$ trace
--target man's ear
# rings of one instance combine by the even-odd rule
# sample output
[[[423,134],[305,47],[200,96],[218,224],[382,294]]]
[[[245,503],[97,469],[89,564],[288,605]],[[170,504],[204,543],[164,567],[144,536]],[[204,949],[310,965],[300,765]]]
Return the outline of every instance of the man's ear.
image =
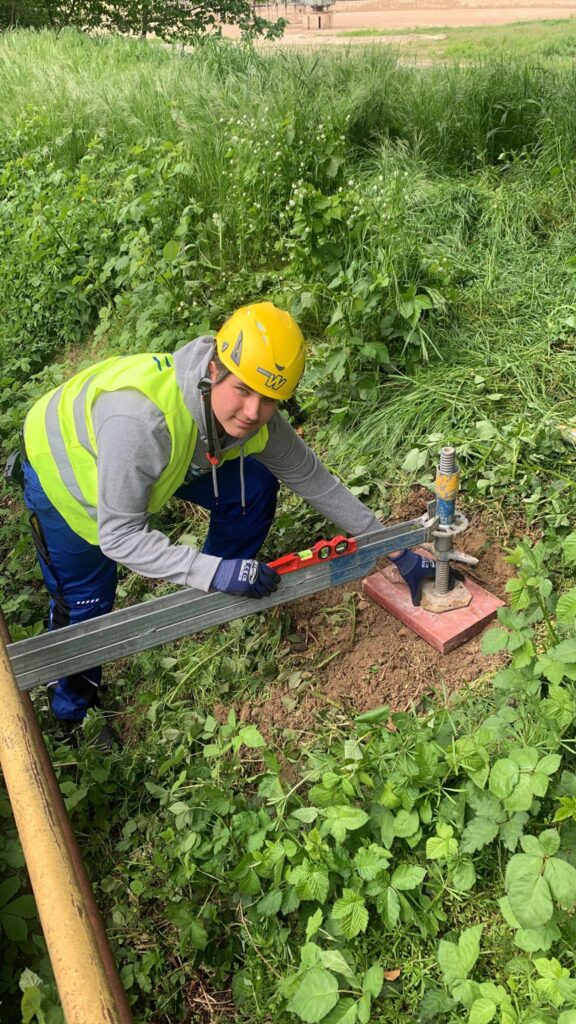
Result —
[[[214,361],[212,359],[208,365],[209,372],[210,376],[210,380],[211,380],[213,384],[217,382],[218,376],[218,370]]]

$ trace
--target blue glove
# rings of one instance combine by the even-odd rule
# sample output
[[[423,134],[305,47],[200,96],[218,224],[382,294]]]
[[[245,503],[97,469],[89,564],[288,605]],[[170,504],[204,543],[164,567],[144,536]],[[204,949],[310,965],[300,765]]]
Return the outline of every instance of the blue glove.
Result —
[[[435,561],[424,557],[409,549],[404,549],[399,556],[389,558],[396,565],[402,577],[409,587],[413,605],[420,606],[423,582],[428,579],[433,579],[435,575]],[[449,590],[453,588],[456,580],[464,580],[463,574],[450,568],[449,575]]]
[[[210,586],[216,590],[237,596],[259,599],[269,595],[276,590],[280,581],[280,575],[266,564],[255,559],[223,559],[217,569]]]

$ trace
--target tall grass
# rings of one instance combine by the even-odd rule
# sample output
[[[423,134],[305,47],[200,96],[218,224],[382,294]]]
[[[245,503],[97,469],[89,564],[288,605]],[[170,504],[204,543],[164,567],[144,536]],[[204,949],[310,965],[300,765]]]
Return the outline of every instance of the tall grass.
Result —
[[[121,350],[172,347],[201,329],[215,328],[231,307],[264,294],[292,307],[310,337],[313,360],[303,391],[306,404],[336,437],[339,422],[350,432],[356,420],[375,424],[356,439],[380,471],[402,462],[408,448],[438,430],[472,431],[476,416],[502,424],[528,407],[539,421],[573,413],[574,199],[576,140],[576,78],[573,69],[539,67],[510,56],[461,66],[412,67],[399,64],[392,50],[378,47],[316,55],[209,43],[190,53],[124,40],[20,32],[0,39],[0,147],[4,168],[0,184],[0,295],[4,312],[0,338],[9,380],[24,381],[70,343],[83,343],[95,329],[99,345]],[[11,391],[0,412],[6,434],[15,431],[22,412]],[[496,389],[472,384],[487,369],[499,377]],[[391,444],[376,441],[386,416]],[[569,455],[561,445],[556,456],[564,464]]]

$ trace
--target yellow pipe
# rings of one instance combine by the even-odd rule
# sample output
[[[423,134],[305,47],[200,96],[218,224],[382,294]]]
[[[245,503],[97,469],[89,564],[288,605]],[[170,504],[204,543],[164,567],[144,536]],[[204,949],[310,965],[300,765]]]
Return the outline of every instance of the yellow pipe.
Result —
[[[30,700],[18,690],[5,645],[6,631],[0,618],[0,761],[55,977],[66,1024],[133,1024],[133,1019],[113,961],[112,956],[84,869]]]

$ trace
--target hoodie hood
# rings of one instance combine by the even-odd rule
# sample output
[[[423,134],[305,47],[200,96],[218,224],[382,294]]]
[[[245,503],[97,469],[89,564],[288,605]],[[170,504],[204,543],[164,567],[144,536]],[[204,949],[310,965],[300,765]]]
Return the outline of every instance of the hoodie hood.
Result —
[[[215,339],[211,336],[201,336],[185,345],[174,353],[174,364],[177,384],[187,407],[198,427],[198,439],[193,458],[193,465],[202,470],[210,470],[210,464],[207,458],[208,448],[208,438],[204,407],[200,387],[201,381],[210,381],[209,364],[215,353]],[[218,438],[217,423],[213,418],[213,431],[215,450],[215,455],[219,456],[221,452],[235,448],[241,449],[245,442],[259,431],[257,427],[245,437],[240,439],[227,436],[222,441]]]

